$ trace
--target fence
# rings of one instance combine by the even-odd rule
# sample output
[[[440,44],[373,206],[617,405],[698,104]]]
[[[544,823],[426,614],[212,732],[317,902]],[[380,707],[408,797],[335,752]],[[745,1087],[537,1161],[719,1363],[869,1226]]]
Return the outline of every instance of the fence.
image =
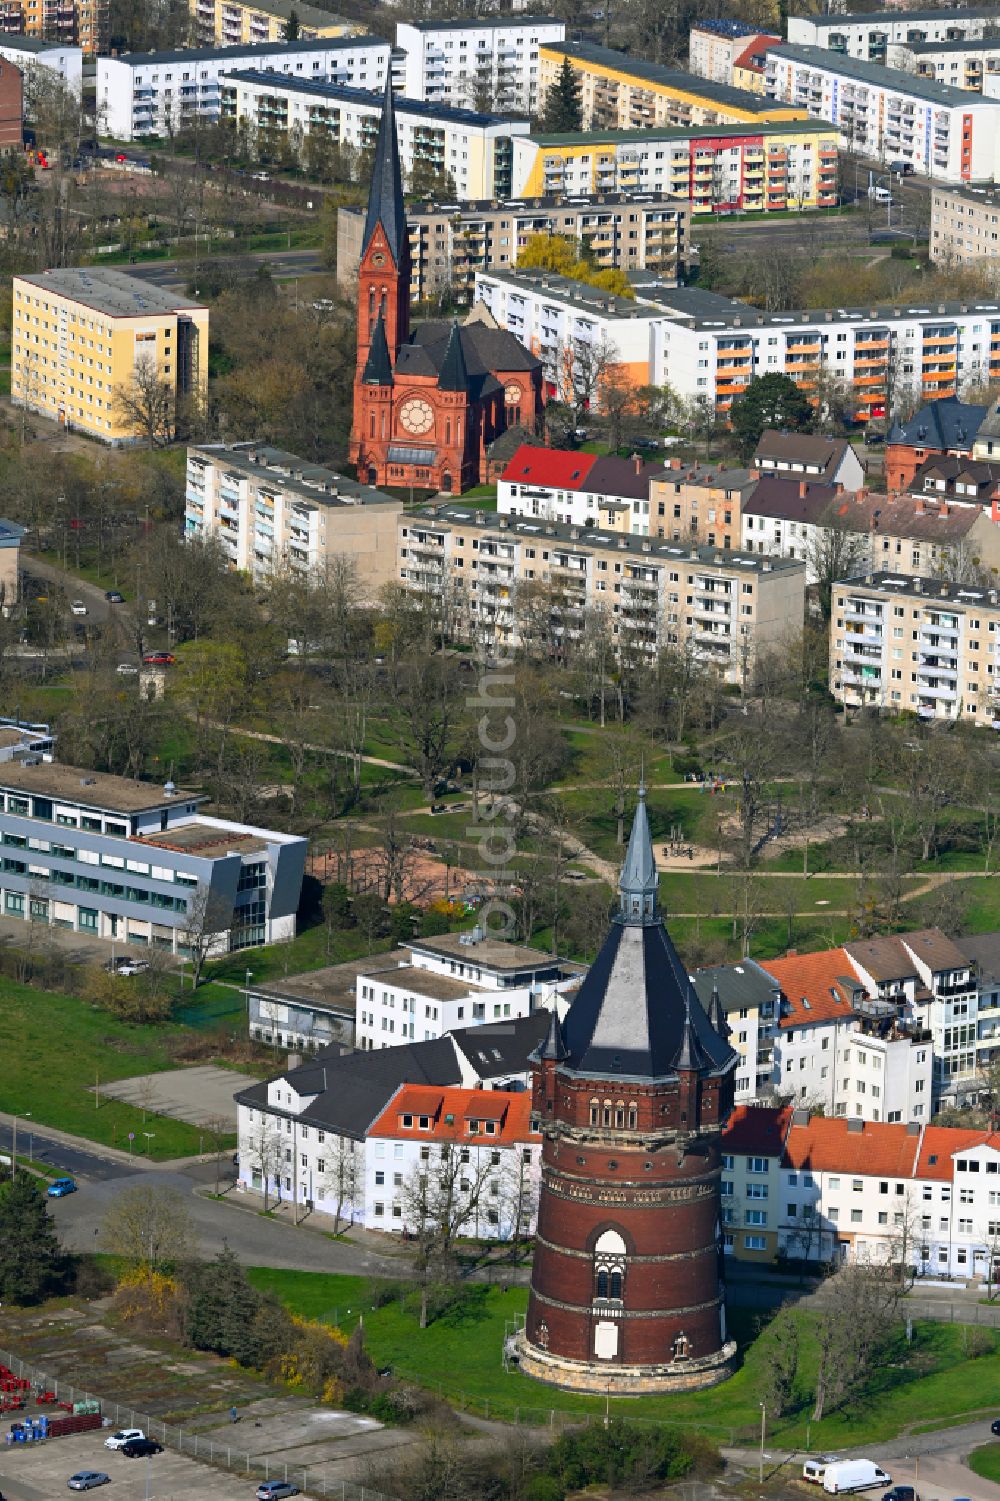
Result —
[[[51,1376],[23,1361],[13,1353],[0,1349],[0,1361],[20,1377],[29,1379],[35,1387],[54,1392],[60,1401],[95,1401],[100,1403],[102,1414],[117,1427],[141,1427],[147,1436],[178,1452],[250,1478],[290,1482],[304,1492],[338,1501],[396,1501],[374,1488],[326,1475],[327,1465],[297,1466],[252,1456],[247,1452],[165,1423],[158,1419]]]

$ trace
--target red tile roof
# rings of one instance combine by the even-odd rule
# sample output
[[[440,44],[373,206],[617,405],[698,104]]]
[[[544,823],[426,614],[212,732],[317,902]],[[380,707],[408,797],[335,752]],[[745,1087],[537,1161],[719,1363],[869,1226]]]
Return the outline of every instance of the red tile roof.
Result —
[[[764,71],[763,55],[769,45],[772,46],[783,40],[770,34],[757,34],[735,59],[732,68],[742,68],[760,72]]]
[[[729,1153],[737,1152],[769,1156],[780,1156],[784,1140],[791,1118],[792,1112],[790,1107],[774,1107],[749,1105],[742,1105],[735,1108],[722,1134],[722,1150]]]
[[[524,483],[567,490],[579,490],[596,462],[596,455],[573,451],[565,451],[522,445],[515,453],[501,475],[501,481],[508,483]]]
[[[368,1136],[381,1137],[474,1141],[478,1144],[510,1144],[539,1139],[530,1132],[531,1092],[480,1091],[449,1087],[436,1091],[404,1084],[369,1129]],[[497,1121],[495,1133],[469,1133],[468,1119]],[[401,1115],[430,1116],[430,1129],[421,1130],[415,1118],[413,1128],[403,1128],[400,1124]],[[429,1097],[438,1103],[436,1111],[425,1108]]]
[[[786,1138],[782,1164],[785,1168],[899,1178],[912,1177],[920,1139],[919,1134],[910,1134],[907,1125],[864,1122],[859,1130],[856,1123],[843,1117],[833,1118],[814,1116],[804,1125],[792,1124]]]
[[[853,980],[851,965],[843,947],[828,950],[761,962],[761,967],[779,983],[788,1007],[782,1004],[781,1029],[825,1021],[849,1018],[852,1013],[850,990],[843,982]]]
[[[924,1131],[919,1158],[916,1168],[916,1177],[951,1181],[954,1174],[953,1153],[988,1143],[1000,1150],[1000,1137],[980,1130],[929,1126]]]

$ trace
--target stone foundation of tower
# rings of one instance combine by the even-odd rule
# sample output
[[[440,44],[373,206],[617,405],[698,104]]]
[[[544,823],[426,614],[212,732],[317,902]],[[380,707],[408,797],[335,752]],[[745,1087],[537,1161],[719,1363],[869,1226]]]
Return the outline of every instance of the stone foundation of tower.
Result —
[[[596,1361],[580,1362],[556,1355],[529,1343],[522,1330],[517,1339],[518,1369],[544,1383],[566,1390],[604,1395],[633,1395],[691,1391],[711,1387],[729,1378],[733,1374],[736,1352],[736,1342],[729,1342],[710,1356],[680,1360],[660,1365],[626,1365]]]

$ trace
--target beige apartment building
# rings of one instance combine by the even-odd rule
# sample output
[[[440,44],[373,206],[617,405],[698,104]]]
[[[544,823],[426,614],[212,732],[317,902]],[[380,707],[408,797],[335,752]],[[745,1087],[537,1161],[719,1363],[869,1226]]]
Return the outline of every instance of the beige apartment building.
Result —
[[[286,41],[288,23],[293,10],[298,22],[298,35],[302,40],[341,36],[362,29],[343,18],[308,4],[301,4],[296,0],[188,0],[197,45],[223,46]]]
[[[192,538],[211,535],[219,541],[232,566],[260,578],[280,569],[317,577],[343,559],[352,565],[359,594],[367,602],[375,601],[380,587],[397,577],[397,522],[403,507],[398,499],[284,451],[260,443],[204,444],[188,448],[185,503],[185,535]]]
[[[992,188],[954,188],[932,187],[929,256],[932,261],[949,265],[972,264],[1000,256],[1000,191]]]
[[[11,340],[11,401],[114,446],[132,445],[145,437],[121,408],[121,394],[135,389],[136,380],[149,378],[168,388],[174,403],[181,397],[204,398],[207,390],[209,309],[117,270],[97,267],[57,269],[38,274],[14,277]]]
[[[514,267],[531,235],[558,234],[574,241],[602,268],[654,271],[660,280],[674,286],[687,265],[690,224],[690,206],[658,196],[644,201],[627,194],[603,194],[572,201],[557,197],[537,197],[516,201],[434,205],[408,209],[407,219],[410,239],[411,301],[428,301],[450,287],[460,302],[470,304],[474,299],[476,271]],[[355,205],[338,208],[337,275],[342,287],[355,286],[364,226],[364,211]]]
[[[758,653],[780,643],[804,618],[805,564],[607,531],[477,511],[470,505],[454,504],[412,512],[399,517],[399,579],[438,613],[445,634],[485,647],[516,648],[540,653],[569,654],[587,630],[605,628],[613,651],[633,659],[652,659],[661,651],[676,647],[713,666],[727,683],[742,683],[752,672]]]
[[[26,528],[14,523],[0,518],[0,615],[9,615],[19,598],[19,547]]]
[[[997,644],[1000,639],[1000,594],[997,590],[923,579],[907,574],[877,573],[833,584],[829,688],[836,699],[848,709],[873,708],[910,712],[926,720],[940,719],[1000,728],[1000,703]]]
[[[742,505],[754,491],[758,477],[755,472],[742,468],[728,469],[698,461],[688,465],[673,457],[662,476],[651,481],[649,495],[649,535],[674,541],[691,540],[712,547],[731,549],[740,545]]]

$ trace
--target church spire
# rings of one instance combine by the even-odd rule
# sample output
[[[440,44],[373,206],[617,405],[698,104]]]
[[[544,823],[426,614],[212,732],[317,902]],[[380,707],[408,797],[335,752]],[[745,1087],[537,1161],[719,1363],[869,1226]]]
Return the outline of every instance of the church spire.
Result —
[[[567,1051],[555,1005],[553,1004],[546,1036],[537,1054],[540,1060],[562,1061],[567,1055]]]
[[[620,915],[627,921],[650,925],[659,923],[658,902],[658,878],[645,800],[647,792],[642,782],[639,788],[639,798],[620,879]]]
[[[456,318],[452,324],[448,342],[438,380],[439,390],[466,393],[469,388],[469,377],[462,344],[460,328]]]
[[[390,69],[388,71],[376,149],[361,253],[363,257],[377,228],[380,223],[394,264],[400,268],[402,248],[407,235]]]
[[[731,1032],[721,1000],[717,980],[713,986],[708,1012],[709,1019],[715,1032],[725,1040],[729,1039]]]
[[[381,310],[378,315],[362,377],[363,383],[378,386],[389,386],[393,384],[393,370],[385,330],[385,323]]]

